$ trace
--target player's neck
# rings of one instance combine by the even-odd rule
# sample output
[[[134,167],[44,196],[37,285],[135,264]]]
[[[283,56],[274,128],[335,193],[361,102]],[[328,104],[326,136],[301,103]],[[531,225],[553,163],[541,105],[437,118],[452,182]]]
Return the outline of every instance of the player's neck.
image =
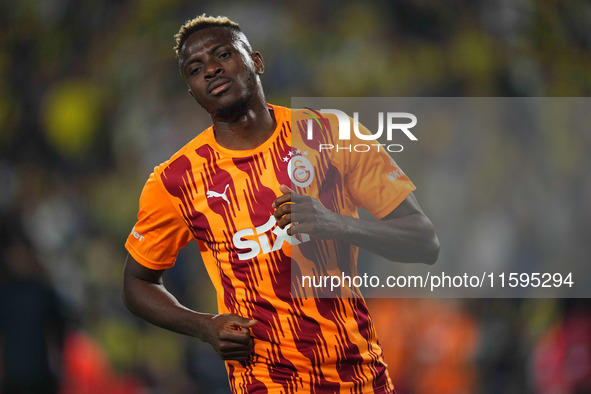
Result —
[[[264,99],[254,101],[244,113],[236,119],[231,121],[225,121],[212,118],[216,142],[225,148],[235,150],[247,150],[254,149],[266,141],[273,133],[276,127],[276,122],[274,114],[269,110]]]

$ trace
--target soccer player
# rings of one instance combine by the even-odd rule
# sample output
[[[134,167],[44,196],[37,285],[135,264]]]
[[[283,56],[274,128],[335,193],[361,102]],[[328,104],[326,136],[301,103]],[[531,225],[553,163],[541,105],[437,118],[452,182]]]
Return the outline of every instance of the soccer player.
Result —
[[[305,152],[291,147],[302,135],[302,125],[292,121],[292,110],[266,103],[260,77],[264,70],[263,56],[254,50],[236,23],[224,17],[208,17],[204,15],[186,22],[175,37],[179,68],[193,98],[210,114],[213,125],[197,136],[168,160],[154,169],[141,193],[138,220],[125,245],[129,253],[124,270],[124,301],[132,312],[158,326],[209,342],[226,363],[230,386],[234,393],[286,392],[387,393],[394,392],[370,316],[363,298],[296,298],[291,295],[291,258],[304,266],[311,261],[331,273],[335,265],[355,264],[358,246],[396,261],[434,263],[440,248],[432,224],[423,213],[412,193],[414,186],[386,153],[346,156],[309,149]],[[163,287],[162,276],[175,262],[179,250],[192,240],[197,240],[209,275],[217,292],[219,314],[200,313],[183,306]],[[368,209],[380,221],[365,221],[356,217],[357,206]],[[302,169],[290,161],[295,155],[312,167]],[[317,262],[325,252],[337,256],[336,260]],[[291,210],[302,213],[294,218]]]

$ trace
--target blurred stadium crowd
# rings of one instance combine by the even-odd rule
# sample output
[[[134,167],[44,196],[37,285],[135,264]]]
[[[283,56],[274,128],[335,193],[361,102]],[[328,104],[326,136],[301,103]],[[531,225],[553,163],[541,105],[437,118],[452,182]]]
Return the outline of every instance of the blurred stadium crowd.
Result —
[[[370,2],[305,0],[294,2],[147,0],[117,1],[25,0],[0,2],[0,381],[0,393],[26,392],[121,393],[227,393],[224,365],[207,345],[151,326],[130,315],[121,302],[122,267],[126,254],[123,244],[136,218],[139,194],[149,172],[210,123],[208,118],[191,99],[176,69],[172,37],[185,20],[201,13],[225,15],[237,21],[267,62],[263,81],[269,102],[289,106],[293,96],[589,96],[591,92],[591,3],[584,1],[483,0]],[[548,136],[506,135],[484,141],[472,138],[479,165],[472,165],[469,158],[449,154],[457,136],[445,133],[399,162],[417,186],[417,196],[441,236],[443,259],[510,259],[527,265],[559,265],[560,259],[575,259],[583,264],[591,263],[591,183],[589,179],[591,132],[558,132]],[[591,316],[589,299],[369,299],[393,380],[400,393],[591,393]],[[175,268],[166,275],[167,284],[180,301],[202,311],[216,312],[214,293],[194,246],[182,252]],[[462,174],[460,187],[446,188],[443,179],[453,179],[457,172]],[[490,180],[488,189],[471,187],[477,178]],[[439,198],[445,200],[449,210],[441,211]],[[453,229],[446,225],[455,216]]]

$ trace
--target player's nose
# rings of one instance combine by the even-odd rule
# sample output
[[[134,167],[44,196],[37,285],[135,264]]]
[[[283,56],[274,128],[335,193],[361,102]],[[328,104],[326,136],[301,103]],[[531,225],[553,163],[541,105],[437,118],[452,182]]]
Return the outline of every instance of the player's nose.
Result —
[[[223,68],[220,63],[216,62],[210,62],[206,64],[205,71],[205,78],[208,79],[214,78],[223,72]]]

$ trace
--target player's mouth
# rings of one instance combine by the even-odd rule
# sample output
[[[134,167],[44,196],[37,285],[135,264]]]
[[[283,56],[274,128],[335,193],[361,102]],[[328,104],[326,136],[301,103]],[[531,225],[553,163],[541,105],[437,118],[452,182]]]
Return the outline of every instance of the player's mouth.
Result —
[[[211,82],[208,87],[208,93],[211,95],[218,95],[226,91],[230,86],[232,82],[232,80],[227,78],[220,78]]]

